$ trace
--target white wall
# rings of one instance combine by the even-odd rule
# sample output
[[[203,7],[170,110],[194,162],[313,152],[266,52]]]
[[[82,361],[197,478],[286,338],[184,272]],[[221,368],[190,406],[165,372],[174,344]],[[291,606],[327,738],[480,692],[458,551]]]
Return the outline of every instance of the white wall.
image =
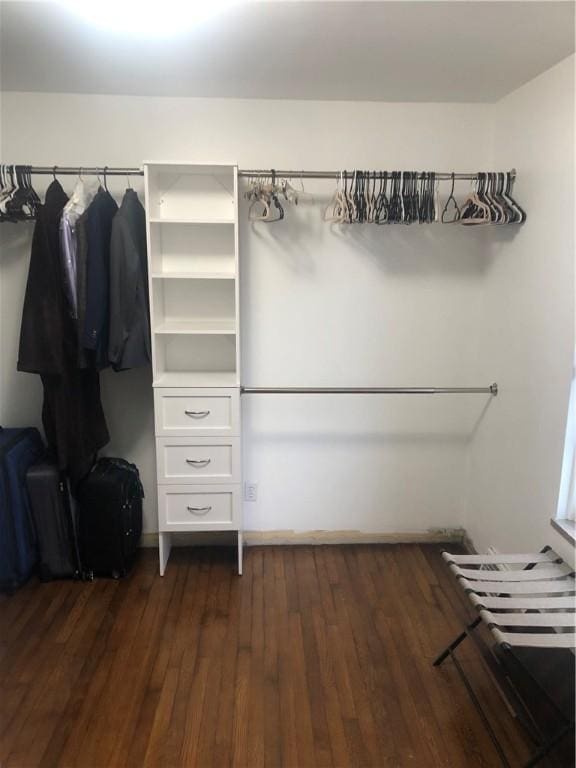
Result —
[[[556,513],[574,349],[574,57],[571,57],[494,105],[494,166],[518,168],[517,197],[528,211],[527,223],[516,232],[495,229],[488,240],[490,252],[482,288],[482,305],[478,360],[498,381],[502,393],[489,407],[471,444],[470,468],[471,490],[465,526],[479,551],[492,544],[502,551],[530,551],[547,542],[571,558],[575,550],[551,529],[549,521]]]
[[[353,227],[342,230],[321,222],[319,201],[333,190],[331,184],[314,188],[315,200],[288,212],[284,223],[251,227],[242,215],[241,228],[243,383],[255,385],[461,385],[491,382],[497,374],[487,365],[472,382],[481,282],[486,265],[482,233],[458,227]],[[46,164],[138,165],[147,160],[232,161],[244,167],[476,169],[489,166],[489,109],[484,105],[423,105],[132,98],[6,93],[2,104],[2,160]],[[426,531],[429,527],[461,527],[466,498],[468,440],[486,405],[486,397],[404,398],[399,397],[277,398],[262,396],[244,404],[245,478],[259,482],[259,502],[245,505],[247,530],[358,530],[368,532]],[[7,425],[39,422],[41,393],[36,377],[16,373],[17,340],[29,252],[31,226],[2,224],[1,345],[2,418]],[[139,464],[147,492],[146,529],[155,530],[155,483],[152,402],[149,371],[103,374],[105,407],[113,438],[106,452],[123,455]]]

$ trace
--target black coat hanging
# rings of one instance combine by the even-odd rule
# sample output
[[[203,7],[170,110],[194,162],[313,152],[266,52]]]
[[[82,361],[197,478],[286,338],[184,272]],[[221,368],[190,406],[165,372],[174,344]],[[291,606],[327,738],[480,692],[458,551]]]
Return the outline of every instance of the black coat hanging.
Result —
[[[68,312],[65,299],[59,245],[59,222],[67,197],[58,181],[53,181],[47,191],[44,205],[38,206],[37,218],[34,230],[29,271],[23,310],[18,363],[18,370],[41,375],[44,391],[43,422],[47,440],[56,457],[60,468],[69,472],[74,483],[89,470],[96,452],[108,442],[109,437],[100,397],[99,373],[91,369],[80,370],[77,366],[78,350],[76,326]]]

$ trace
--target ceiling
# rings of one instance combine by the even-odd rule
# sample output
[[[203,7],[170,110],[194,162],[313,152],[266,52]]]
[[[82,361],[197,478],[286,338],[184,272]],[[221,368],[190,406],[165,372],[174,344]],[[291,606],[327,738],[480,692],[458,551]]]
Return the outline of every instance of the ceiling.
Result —
[[[196,28],[165,40],[140,39],[94,28],[55,2],[31,2],[25,1],[0,3],[0,69],[2,89],[21,91],[212,97],[453,102],[488,102],[497,100],[574,52],[574,2],[521,2],[491,1],[438,2],[431,0],[404,2],[247,2]]]

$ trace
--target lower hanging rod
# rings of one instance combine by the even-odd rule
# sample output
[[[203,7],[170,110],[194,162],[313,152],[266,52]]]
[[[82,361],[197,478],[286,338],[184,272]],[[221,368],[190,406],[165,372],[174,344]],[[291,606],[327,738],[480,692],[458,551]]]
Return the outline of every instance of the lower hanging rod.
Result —
[[[498,386],[496,382],[486,387],[248,387],[242,386],[240,390],[241,394],[427,394],[488,394],[494,396],[498,395]]]

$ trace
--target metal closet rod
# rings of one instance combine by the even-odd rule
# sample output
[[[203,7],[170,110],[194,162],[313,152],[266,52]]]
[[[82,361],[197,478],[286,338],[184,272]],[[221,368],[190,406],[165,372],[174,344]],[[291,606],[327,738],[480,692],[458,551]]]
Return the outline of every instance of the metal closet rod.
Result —
[[[243,386],[240,388],[241,394],[489,394],[496,397],[498,393],[498,386],[496,382],[486,387],[348,387],[247,387]]]
[[[304,171],[267,169],[259,169],[255,170],[239,170],[237,174],[241,177],[252,178],[269,178],[274,170],[274,174],[279,178],[306,179],[339,179],[343,171]],[[434,172],[437,180],[451,180],[453,175],[456,180],[478,180],[479,176],[478,172],[471,173]],[[514,179],[516,175],[516,169],[511,169],[509,172]],[[354,171],[347,171],[349,176]]]
[[[30,166],[30,173],[42,175],[85,175],[105,175],[109,176],[124,175],[135,175],[142,176],[144,173],[141,168],[128,167],[124,168],[120,167],[104,166],[97,167],[91,166],[61,166],[55,165],[53,166]],[[19,164],[14,164],[18,167]]]
[[[108,166],[91,167],[87,166],[31,166],[29,171],[33,174],[46,175],[76,175],[80,174],[93,175],[129,175],[142,176],[144,171],[140,168],[128,167],[124,168]],[[340,178],[341,171],[316,171],[274,170],[275,175],[282,178],[305,179],[336,179]],[[253,170],[238,170],[238,176],[246,178],[263,178],[271,176],[272,169],[255,169]],[[478,180],[478,173],[454,173],[454,179],[459,180]],[[453,172],[435,172],[436,178],[440,180],[450,180]],[[514,179],[517,170],[511,169],[510,173]]]

